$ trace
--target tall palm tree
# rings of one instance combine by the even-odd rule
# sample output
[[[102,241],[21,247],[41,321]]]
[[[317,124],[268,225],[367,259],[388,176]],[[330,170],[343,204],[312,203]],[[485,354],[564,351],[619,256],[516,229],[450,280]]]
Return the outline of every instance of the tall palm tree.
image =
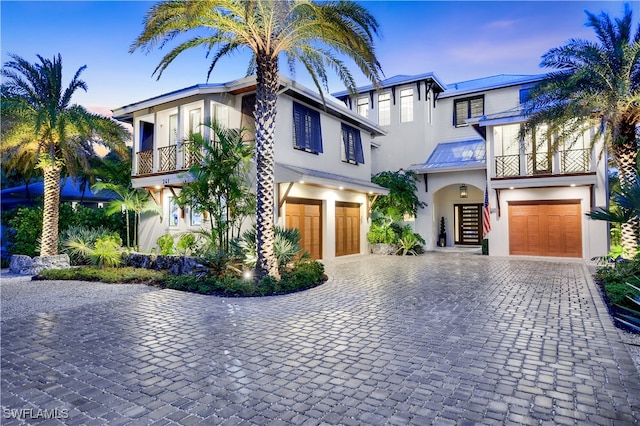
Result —
[[[524,130],[532,133],[540,124],[549,124],[548,132],[555,134],[557,143],[570,143],[573,136],[581,134],[587,129],[597,126],[617,166],[622,188],[631,185],[635,180],[637,168],[638,138],[636,127],[640,122],[640,26],[633,35],[631,9],[626,4],[622,18],[613,20],[604,12],[598,15],[586,11],[588,18],[586,25],[595,31],[598,42],[572,38],[563,46],[551,49],[542,56],[541,66],[556,70],[532,92],[531,98],[525,107],[525,114],[531,116]],[[637,246],[637,217],[622,226],[623,245],[628,253],[635,253]]]
[[[279,88],[279,57],[284,56],[291,70],[299,61],[309,73],[322,94],[322,87],[328,89],[326,68],[332,69],[349,89],[355,92],[355,80],[340,55],[351,58],[363,73],[376,85],[380,81],[381,68],[374,51],[373,36],[378,32],[378,22],[362,5],[346,1],[325,1],[318,3],[308,0],[177,0],[158,3],[146,13],[143,33],[132,43],[131,52],[143,47],[148,51],[157,45],[161,47],[183,33],[194,34],[191,38],[180,43],[163,57],[154,72],[159,78],[170,63],[183,51],[196,47],[203,47],[209,52],[214,52],[209,68],[208,77],[220,58],[248,48],[252,55],[248,74],[257,73],[256,102],[254,112],[256,123],[257,211],[257,243],[258,259],[255,273],[258,279],[266,274],[278,277],[278,268],[273,249],[274,235],[273,221],[274,213],[274,135],[277,96]]]
[[[44,206],[41,256],[57,255],[58,249],[58,230],[60,183],[61,172],[65,167],[69,175],[74,176],[78,170],[88,167],[88,159],[95,156],[94,145],[99,144],[120,152],[125,150],[124,142],[129,133],[115,121],[89,112],[82,106],[71,104],[71,98],[78,89],[87,90],[87,84],[79,78],[86,66],[78,69],[67,87],[63,88],[61,56],[59,54],[50,60],[37,55],[39,62],[31,63],[16,55],[9,55],[12,60],[5,63],[1,72],[4,79],[1,89],[0,113],[3,119],[0,151],[14,155],[41,170],[44,176]]]

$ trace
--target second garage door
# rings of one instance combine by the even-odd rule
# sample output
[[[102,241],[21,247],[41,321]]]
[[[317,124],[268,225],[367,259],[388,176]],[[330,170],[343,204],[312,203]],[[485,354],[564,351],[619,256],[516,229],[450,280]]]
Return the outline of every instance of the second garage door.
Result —
[[[581,220],[581,208],[579,200],[564,200],[556,201],[509,202],[509,234],[510,254],[515,255],[550,256],[563,257],[582,257]]]
[[[335,211],[336,209],[336,256],[340,256],[360,253],[360,204],[354,203],[336,202]]]

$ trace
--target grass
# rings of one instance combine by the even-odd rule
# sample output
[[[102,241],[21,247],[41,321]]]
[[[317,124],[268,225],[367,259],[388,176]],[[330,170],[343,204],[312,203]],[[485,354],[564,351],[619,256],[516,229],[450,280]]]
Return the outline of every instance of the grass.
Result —
[[[296,263],[291,270],[283,272],[281,281],[267,276],[257,283],[252,279],[248,279],[229,273],[219,276],[171,275],[164,272],[150,270],[141,268],[123,267],[113,267],[101,269],[97,267],[87,266],[56,270],[46,270],[37,275],[33,280],[77,280],[110,283],[138,283],[203,294],[239,297],[246,297],[279,295],[295,292],[314,287],[324,282],[327,278],[324,272],[324,267],[321,263],[314,261],[302,261]]]

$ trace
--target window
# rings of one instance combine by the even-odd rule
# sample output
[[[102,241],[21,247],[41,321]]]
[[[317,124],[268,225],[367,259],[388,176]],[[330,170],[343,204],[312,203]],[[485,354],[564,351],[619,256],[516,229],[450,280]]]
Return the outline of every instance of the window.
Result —
[[[178,136],[178,114],[174,114],[169,117],[169,145],[175,145],[177,144]]]
[[[360,131],[353,127],[342,123],[342,136],[343,144],[342,161],[354,164],[364,164],[364,158]]]
[[[409,122],[413,121],[413,89],[405,89],[400,91],[400,98],[401,102],[400,103],[401,109],[400,118],[401,122]]]
[[[378,125],[390,125],[390,120],[391,116],[390,114],[391,100],[389,92],[378,96]]]
[[[191,225],[194,226],[198,226],[202,225],[202,212],[196,209],[192,206],[190,211],[191,219]]]
[[[454,101],[454,125],[457,127],[466,126],[465,120],[469,118],[481,116],[484,114],[484,100],[483,96],[478,97],[462,99]]]
[[[179,207],[175,202],[174,197],[169,197],[169,226],[178,226],[179,212]]]
[[[361,116],[367,118],[368,118],[369,114],[369,103],[368,98],[364,97],[357,99],[357,113]]]
[[[314,153],[322,153],[322,139],[320,123],[320,113],[300,104],[293,102],[293,109],[294,133],[294,147],[303,150]]]
[[[200,133],[201,118],[200,109],[194,109],[189,112],[189,127],[190,133],[195,134]]]
[[[519,94],[519,103],[522,104],[526,103],[530,98],[532,90],[531,88],[526,88],[524,89],[520,89]]]

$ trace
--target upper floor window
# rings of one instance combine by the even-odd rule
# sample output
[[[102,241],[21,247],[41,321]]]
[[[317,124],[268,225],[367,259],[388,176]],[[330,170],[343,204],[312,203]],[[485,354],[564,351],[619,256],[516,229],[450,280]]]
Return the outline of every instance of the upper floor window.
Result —
[[[201,117],[200,109],[189,110],[189,129],[190,133],[195,134],[200,133]]]
[[[369,114],[369,101],[367,97],[362,97],[357,99],[357,113],[361,116],[367,118],[368,118]]]
[[[314,153],[319,153],[323,152],[322,145],[322,139],[320,121],[320,113],[300,104],[293,102],[293,109],[294,133],[294,147],[303,150]]]
[[[378,125],[390,125],[390,120],[391,116],[390,112],[391,106],[391,98],[389,93],[386,93],[378,95]]]
[[[175,145],[177,144],[178,136],[178,114],[174,114],[169,116],[169,145]]]
[[[364,156],[362,146],[361,135],[359,130],[353,127],[343,123],[342,126],[342,138],[343,144],[342,161],[354,164],[364,164]]]
[[[519,94],[519,103],[522,104],[526,103],[530,98],[532,90],[531,88],[523,88],[525,89],[520,89]]]
[[[413,108],[413,89],[405,89],[400,91],[400,104],[401,108],[400,117],[401,122],[409,122],[413,121],[413,117],[414,113]]]
[[[454,125],[458,127],[467,125],[465,120],[469,118],[481,116],[484,114],[484,96],[479,96],[477,97],[454,100]]]

